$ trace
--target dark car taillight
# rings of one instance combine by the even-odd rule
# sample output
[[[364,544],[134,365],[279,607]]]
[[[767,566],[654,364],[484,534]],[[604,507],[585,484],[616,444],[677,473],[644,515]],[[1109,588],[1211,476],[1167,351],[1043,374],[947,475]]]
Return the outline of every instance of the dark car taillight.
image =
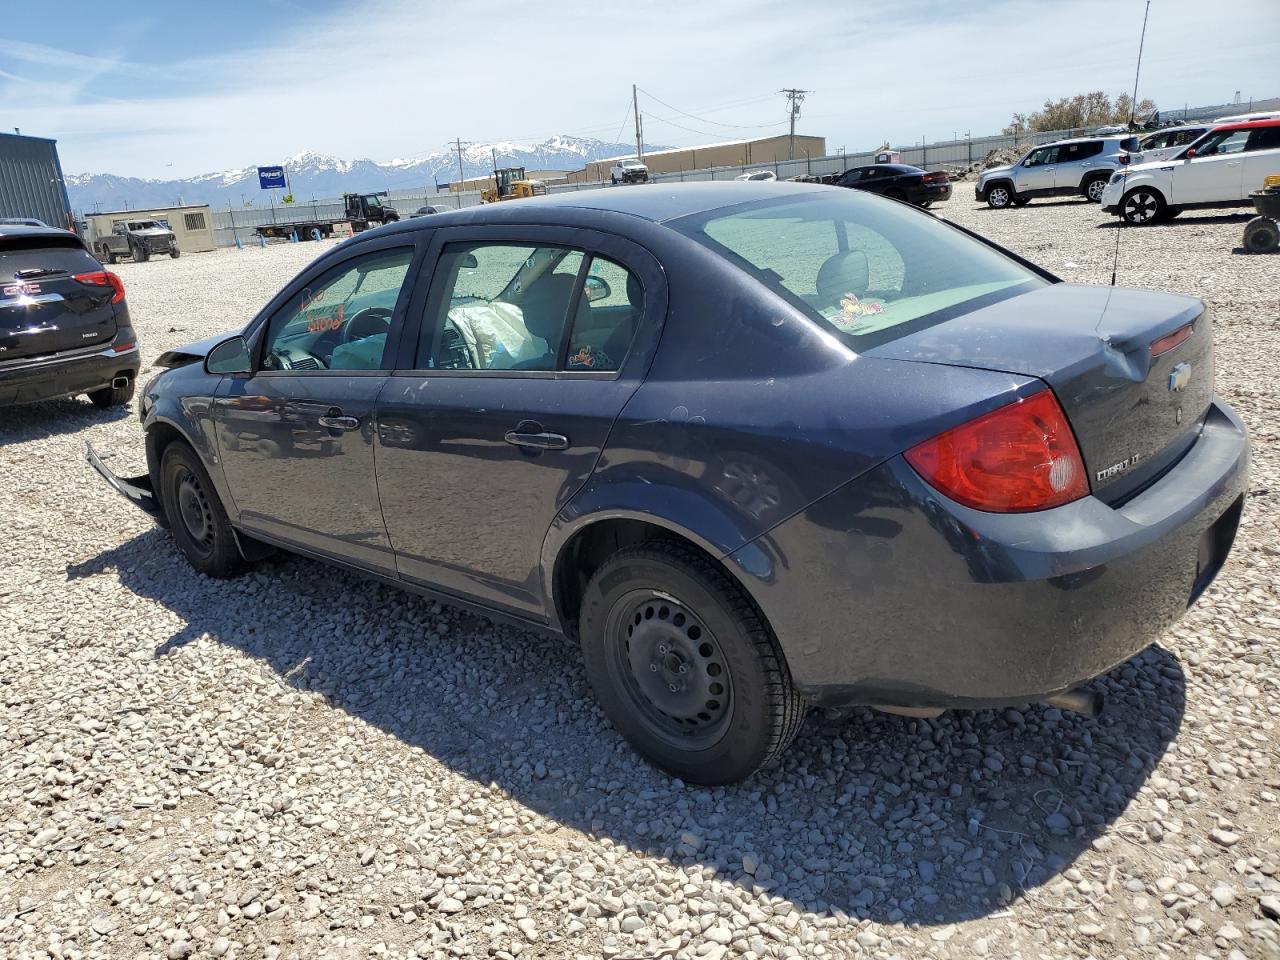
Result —
[[[1066,504],[1090,493],[1082,456],[1066,417],[1054,394],[1047,389],[1028,397],[1020,399],[918,444],[905,453],[906,460],[930,485],[957,502],[982,511],[1008,513],[1037,511]]]
[[[923,183],[944,183],[949,182],[949,175],[945,172],[927,173],[923,178]]]
[[[123,282],[119,276],[110,271],[96,271],[93,272],[75,275],[73,279],[81,283],[92,286],[109,287],[113,289],[111,303],[115,304],[121,302],[125,296],[125,290]]]

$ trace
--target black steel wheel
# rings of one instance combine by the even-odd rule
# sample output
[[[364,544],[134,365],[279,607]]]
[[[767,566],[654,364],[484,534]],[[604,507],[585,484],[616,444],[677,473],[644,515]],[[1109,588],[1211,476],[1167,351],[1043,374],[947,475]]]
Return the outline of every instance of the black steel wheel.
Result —
[[[792,682],[786,661],[771,630],[745,592],[712,560],[681,542],[653,541],[617,552],[598,569],[586,587],[580,619],[580,633],[587,674],[599,702],[613,724],[640,754],[657,766],[691,783],[720,784],[736,782],[778,759],[794,736],[804,718],[805,704]]]
[[[212,577],[229,577],[241,569],[241,558],[229,520],[208,474],[193,449],[184,442],[176,441],[165,448],[161,463],[161,497],[170,529],[178,546],[195,569]]]
[[[1266,253],[1273,252],[1280,248],[1280,224],[1268,217],[1258,216],[1249,221],[1246,225],[1243,236],[1245,248],[1254,253]]]

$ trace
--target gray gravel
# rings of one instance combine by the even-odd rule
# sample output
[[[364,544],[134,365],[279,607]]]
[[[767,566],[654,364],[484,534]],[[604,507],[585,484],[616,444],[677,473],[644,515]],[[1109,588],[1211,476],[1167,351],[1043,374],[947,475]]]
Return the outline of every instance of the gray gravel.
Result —
[[[1260,957],[1280,955],[1280,772],[1276,771],[1280,557],[1279,458],[1280,258],[1237,254],[1243,218],[1188,214],[1171,225],[1123,232],[1120,282],[1199,294],[1216,310],[1219,389],[1248,422],[1255,444],[1253,488],[1233,557],[1217,583],[1161,643],[1099,681],[1111,707],[1097,722],[1040,706],[911,720],[866,712],[812,716],[782,765],[735,789],[692,789],[647,767],[611,732],[585,686],[575,650],[298,559],[277,559],[230,583],[193,575],[166,536],[101,485],[80,460],[84,439],[116,452],[121,470],[143,463],[136,417],[68,400],[0,414],[0,509],[7,541],[0,557],[0,956],[20,958],[613,957]],[[120,265],[148,361],[164,348],[238,326],[317,250],[304,243]],[[995,212],[976,207],[964,189],[941,211],[1076,281],[1105,282],[1116,233],[1096,207],[1073,201]]]

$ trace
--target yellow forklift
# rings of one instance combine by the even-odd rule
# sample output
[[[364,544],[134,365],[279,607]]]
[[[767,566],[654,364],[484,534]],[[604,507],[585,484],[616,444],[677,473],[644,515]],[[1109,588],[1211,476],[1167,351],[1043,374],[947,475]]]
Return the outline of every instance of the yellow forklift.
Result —
[[[494,175],[496,187],[488,187],[482,190],[481,198],[483,203],[489,203],[547,194],[547,187],[542,181],[527,179],[525,167],[509,167],[507,168],[495,168]]]

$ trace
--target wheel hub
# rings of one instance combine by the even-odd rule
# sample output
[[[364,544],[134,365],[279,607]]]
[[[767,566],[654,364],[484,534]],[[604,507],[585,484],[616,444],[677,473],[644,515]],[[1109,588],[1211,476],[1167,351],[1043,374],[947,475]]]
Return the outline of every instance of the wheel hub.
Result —
[[[714,743],[721,735],[731,716],[731,684],[721,649],[712,634],[692,611],[672,599],[649,594],[615,607],[615,657],[626,686],[631,690],[647,726],[660,735],[688,747]]]
[[[207,546],[211,538],[212,530],[212,516],[203,492],[193,476],[186,474],[178,483],[178,498],[179,512],[187,532],[198,544]]]

